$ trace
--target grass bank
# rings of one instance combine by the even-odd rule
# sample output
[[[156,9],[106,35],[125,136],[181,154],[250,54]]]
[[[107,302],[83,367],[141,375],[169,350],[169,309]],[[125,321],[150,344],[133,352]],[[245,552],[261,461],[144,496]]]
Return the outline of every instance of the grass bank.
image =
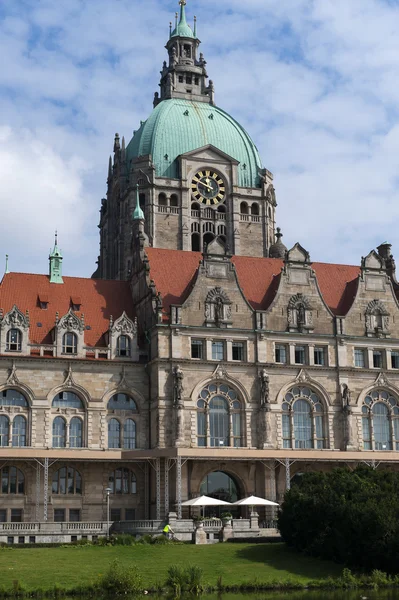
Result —
[[[167,590],[178,598],[182,593],[223,592],[258,592],[268,590],[335,589],[377,588],[399,586],[399,576],[391,578],[378,571],[366,576],[354,576],[350,571],[332,563],[303,556],[290,550],[283,544],[218,544],[206,546],[175,544],[160,545],[140,544],[132,546],[66,546],[55,548],[0,548],[0,598],[49,597],[75,596],[99,598],[111,595],[139,594],[144,590],[159,592]]]
[[[343,569],[334,563],[307,558],[291,551],[283,544],[218,544],[203,546],[170,544],[166,546],[147,545],[98,547],[94,546],[75,546],[52,548],[0,548],[0,568],[1,576],[0,589],[11,589],[16,580],[28,590],[51,590],[55,584],[61,589],[70,590],[84,586],[96,585],[106,573],[111,563],[116,560],[126,569],[136,566],[141,575],[144,585],[151,588],[163,585],[168,575],[168,570],[171,565],[196,565],[202,569],[204,582],[211,587],[216,587],[220,578],[225,586],[237,586],[256,580],[267,583],[274,581],[288,582],[294,580],[304,586],[313,580],[339,577]]]

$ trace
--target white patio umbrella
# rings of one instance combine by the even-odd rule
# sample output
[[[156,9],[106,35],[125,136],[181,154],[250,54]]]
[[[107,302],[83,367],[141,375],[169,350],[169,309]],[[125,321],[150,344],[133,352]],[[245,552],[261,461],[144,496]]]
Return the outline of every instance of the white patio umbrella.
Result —
[[[232,504],[228,502],[214,498],[213,498],[204,495],[199,497],[191,499],[181,503],[182,506],[196,507],[217,506],[225,505],[228,506],[232,506]]]
[[[195,498],[182,502],[182,506],[198,506],[202,507],[207,506],[212,506],[227,505],[231,506],[231,503],[214,498],[213,498],[204,495],[199,497]]]
[[[275,502],[264,499],[253,495],[233,503],[234,506],[251,506],[249,507],[258,506],[279,506],[279,504]]]

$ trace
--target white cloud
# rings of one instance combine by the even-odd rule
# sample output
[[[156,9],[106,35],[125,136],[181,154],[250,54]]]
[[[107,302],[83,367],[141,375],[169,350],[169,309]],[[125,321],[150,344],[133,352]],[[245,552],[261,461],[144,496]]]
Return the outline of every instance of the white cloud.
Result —
[[[382,0],[259,0],[190,0],[186,9],[191,18],[197,12],[199,31],[210,77],[215,81],[217,103],[246,126],[262,154],[265,166],[274,172],[278,203],[278,220],[289,246],[298,240],[310,250],[313,259],[355,263],[375,244],[388,237],[394,243],[399,219],[399,192],[397,170],[399,143],[398,109],[399,41],[396,30],[399,7]],[[11,253],[14,269],[43,271],[55,227],[59,227],[67,273],[90,275],[98,252],[98,209],[106,188],[107,163],[115,131],[129,139],[141,120],[150,114],[162,64],[169,22],[178,6],[176,0],[93,0],[25,1],[22,15],[20,3],[5,0],[0,9],[0,50],[3,60],[0,94],[0,208],[4,214],[16,210],[18,227],[10,227],[4,218],[0,226],[1,251]]]

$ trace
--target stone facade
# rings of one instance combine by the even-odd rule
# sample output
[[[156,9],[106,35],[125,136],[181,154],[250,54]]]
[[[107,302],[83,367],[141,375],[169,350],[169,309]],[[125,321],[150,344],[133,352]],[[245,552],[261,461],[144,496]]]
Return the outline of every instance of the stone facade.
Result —
[[[390,244],[384,244],[361,260],[360,267],[314,263],[299,242],[287,251],[279,230],[274,244],[276,202],[272,174],[264,169],[252,174],[253,179],[244,186],[246,167],[211,143],[182,153],[177,158],[179,178],[157,175],[153,156],[143,154],[128,160],[128,149],[117,135],[109,170],[107,199],[101,204],[101,256],[94,280],[62,278],[62,255],[56,243],[50,258],[50,276],[5,274],[0,290],[0,521],[72,521],[101,522],[106,519],[108,497],[111,521],[161,520],[172,510],[185,517],[182,501],[206,492],[232,499],[252,494],[279,501],[295,476],[303,472],[363,463],[397,469],[399,445],[399,289]],[[214,110],[214,91],[207,78],[204,59],[197,56],[198,40],[186,27],[183,0],[179,34],[172,32],[168,43],[169,65],[165,64],[155,111],[168,101],[201,103],[208,110]],[[198,89],[188,92],[178,77],[199,77]],[[218,191],[224,202],[211,203],[211,192],[219,176]],[[198,202],[200,186],[209,191],[208,203]],[[271,510],[261,514],[261,519],[273,519]],[[221,114],[214,112],[205,117],[216,121]]]

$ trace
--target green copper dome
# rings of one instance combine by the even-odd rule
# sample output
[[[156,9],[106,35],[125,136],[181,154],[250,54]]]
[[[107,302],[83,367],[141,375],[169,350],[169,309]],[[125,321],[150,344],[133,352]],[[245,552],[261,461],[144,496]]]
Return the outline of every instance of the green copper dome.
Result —
[[[244,187],[258,187],[260,182],[259,171],[262,167],[261,160],[257,148],[246,131],[229,115],[221,109],[204,102],[195,102],[178,99],[163,100],[155,109],[150,116],[135,133],[126,150],[128,161],[141,156],[151,155],[155,166],[157,177],[174,178],[179,178],[178,167],[178,158],[181,154],[198,149],[207,145],[212,145],[238,161],[239,186]]]
[[[171,33],[171,37],[175,37],[196,38],[191,28],[188,24],[186,20],[185,7],[185,2],[181,2],[180,20],[173,32]]]

